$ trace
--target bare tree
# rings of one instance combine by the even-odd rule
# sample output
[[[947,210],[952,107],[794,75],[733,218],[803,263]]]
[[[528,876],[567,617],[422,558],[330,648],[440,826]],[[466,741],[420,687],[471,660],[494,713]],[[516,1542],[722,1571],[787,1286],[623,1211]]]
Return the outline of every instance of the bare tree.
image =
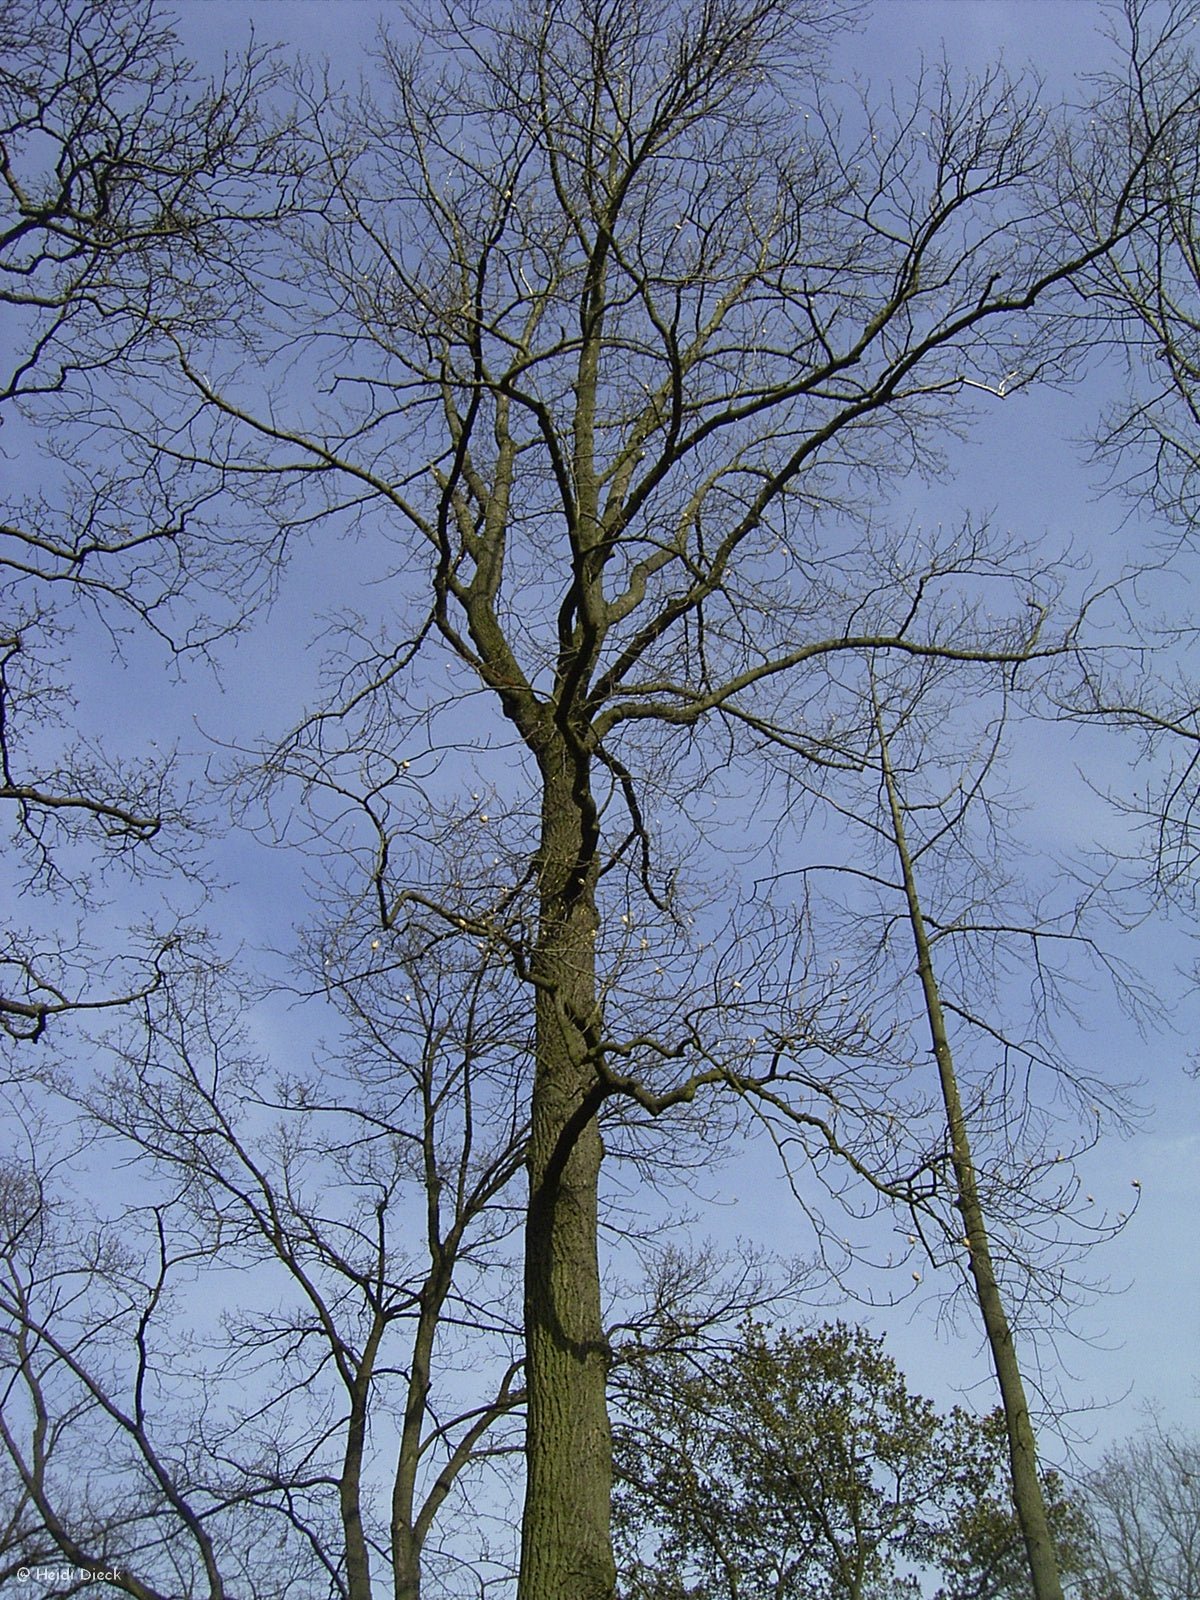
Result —
[[[496,1429],[523,1401],[509,1238],[519,1215],[505,1193],[525,1154],[521,1109],[528,1019],[512,1003],[512,982],[476,958],[471,969],[453,970],[433,942],[372,972],[358,959],[339,985],[355,1016],[347,1056],[271,1075],[239,1038],[237,993],[211,955],[147,1000],[146,1028],[132,1032],[124,1064],[102,1093],[86,1096],[90,1124],[108,1129],[107,1154],[142,1171],[145,1199],[97,1227],[105,1248],[77,1261],[61,1232],[47,1267],[49,1208],[39,1189],[10,1242],[4,1309],[10,1403],[5,1443],[51,1542],[72,1561],[117,1559],[129,1594],[311,1593],[313,1584],[353,1600],[373,1595],[372,1564],[385,1570],[387,1593],[416,1600],[423,1551],[440,1509],[465,1470],[516,1447]],[[95,1450],[97,1427],[111,1435],[107,1468],[91,1472],[94,1538],[75,1496],[69,1467]],[[79,1298],[64,1305],[57,1284],[77,1281]],[[191,1305],[194,1334],[181,1342],[181,1317]],[[353,998],[371,980],[370,1014]],[[149,1232],[151,1249],[143,1265],[136,1238]],[[104,1521],[103,1504],[127,1510]],[[458,1537],[458,1561],[474,1542]]]
[[[282,773],[325,762],[330,729],[347,764],[362,743],[391,760],[370,791],[392,818],[375,839],[366,875],[381,932],[400,926],[414,903],[505,955],[530,993],[536,1024],[529,1118],[524,1327],[528,1408],[521,1600],[600,1600],[612,1593],[607,1367],[597,1240],[603,1107],[623,1101],[656,1119],[713,1088],[796,1115],[777,1065],[812,1025],[795,1001],[767,1034],[733,1042],[703,961],[673,1011],[683,1024],[626,1026],[615,998],[640,971],[654,990],[656,938],[714,945],[687,924],[688,815],[733,750],[727,730],[782,682],[809,708],[797,741],[815,764],[836,753],[831,663],[867,652],[946,663],[1024,661],[1059,649],[1040,610],[1000,629],[938,607],[938,558],[853,519],[894,474],[938,466],[940,436],[961,426],[972,394],[1003,394],[1047,369],[1024,315],[1139,222],[1137,173],[1115,189],[1091,238],[1079,246],[1047,207],[1039,173],[1057,147],[1037,90],[996,73],[963,86],[933,75],[884,110],[824,84],[818,68],[829,8],[780,0],[677,8],[579,1],[521,15],[450,5],[420,17],[428,62],[384,41],[378,92],[344,102],[326,83],[310,85],[294,165],[310,219],[289,231],[254,367],[160,315],[187,392],[160,383],[107,420],[155,442],[159,472],[253,490],[252,517],[313,525],[332,546],[353,526],[385,541],[391,584],[381,618],[344,632],[339,694],[300,726],[276,764]],[[473,791],[459,766],[428,776],[459,791],[458,826],[507,829],[504,880],[466,881],[443,869],[409,752],[467,745],[489,777]],[[513,886],[530,890],[529,914],[507,918]],[[779,965],[757,998],[787,993]]]
[[[216,560],[201,527],[206,494],[166,494],[144,462],[89,438],[88,419],[144,356],[159,304],[167,299],[195,332],[231,326],[233,273],[249,267],[244,227],[279,206],[269,175],[271,140],[258,121],[257,102],[268,76],[254,51],[212,85],[198,81],[171,34],[144,0],[13,0],[0,19],[0,293],[13,353],[0,377],[0,418],[24,457],[31,486],[22,497],[10,488],[0,508],[0,801],[12,827],[10,889],[30,895],[30,926],[6,920],[0,956],[0,1024],[11,1037],[36,1041],[57,1013],[122,1003],[158,982],[156,962],[171,931],[152,935],[98,978],[104,960],[91,943],[103,874],[114,863],[131,870],[179,869],[187,861],[180,789],[170,756],[147,751],[123,762],[104,741],[74,728],[68,635],[81,617],[94,616],[114,641],[129,627],[148,628],[175,652],[231,625],[205,616],[205,593],[238,589],[239,574],[227,543]],[[54,902],[50,919],[36,919],[39,894]],[[73,900],[81,914],[73,931],[67,913]]]
[[[1168,1426],[1158,1418],[1141,1433],[1112,1447],[1086,1483],[1083,1498],[1092,1523],[1094,1567],[1083,1590],[1090,1600],[1184,1600],[1200,1587],[1200,1447],[1194,1435]]]
[[[1137,156],[1146,223],[1123,240],[1119,249],[1098,258],[1080,282],[1095,321],[1125,358],[1133,382],[1127,404],[1114,411],[1100,440],[1101,453],[1112,462],[1115,474],[1185,533],[1196,525],[1200,479],[1200,256],[1198,249],[1200,71],[1194,53],[1195,11],[1186,2],[1153,8],[1143,0],[1124,0],[1120,27],[1113,30],[1125,60],[1124,71],[1105,76],[1092,123],[1096,136],[1082,148],[1079,166],[1068,163],[1061,174],[1069,205],[1084,231],[1103,226],[1103,213],[1131,153]]]
[[[614,1355],[603,1315],[598,1235],[605,1143],[644,1168],[656,1160],[653,1124],[698,1128],[707,1096],[724,1097],[714,1131],[741,1117],[767,1119],[826,1171],[843,1168],[884,1198],[922,1206],[944,1171],[925,1148],[906,1166],[879,1073],[864,1082],[849,1140],[842,1079],[827,1074],[854,1027],[828,965],[804,946],[805,908],[737,903],[718,913],[708,869],[694,860],[706,803],[720,809],[730,764],[753,774],[764,720],[786,698],[793,759],[817,773],[841,762],[872,716],[838,681],[843,662],[914,660],[949,673],[1058,657],[1075,643],[1043,598],[994,622],[974,601],[985,585],[1031,581],[1026,564],[922,544],[870,517],[896,474],[938,469],[943,436],[967,425],[966,407],[1063,368],[1028,316],[1142,223],[1155,141],[1142,145],[1103,192],[1084,242],[1048,203],[1042,173],[1061,148],[1036,84],[933,74],[886,108],[824,80],[821,50],[839,15],[809,0],[714,0],[696,7],[550,0],[529,14],[451,3],[419,15],[425,58],[384,40],[373,89],[356,98],[304,77],[295,126],[231,178],[283,182],[289,214],[249,258],[212,197],[199,211],[215,225],[201,276],[154,272],[115,389],[38,361],[100,441],[121,441],[144,494],[135,538],[174,553],[194,530],[214,566],[191,554],[151,620],[199,581],[272,584],[275,557],[306,531],[330,547],[358,531],[380,552],[380,612],[339,629],[329,696],[268,754],[263,771],[272,804],[318,795],[317,831],[360,863],[341,883],[346,928],[369,926],[401,969],[412,919],[507,970],[532,1011],[532,1069],[512,1116],[526,1130],[522,1336],[527,1409],[521,1600],[608,1600],[613,1588],[606,1381]],[[359,1194],[336,1248],[367,1330],[325,1336],[351,1419],[366,1429],[369,1343],[406,1292]],[[115,195],[149,193],[149,242],[192,244],[197,224],[156,167],[142,192],[109,167],[101,133],[83,187],[103,220]],[[230,1142],[214,1106],[178,1147],[144,1128],[142,1144],[226,1194],[223,1163],[254,1168],[253,1141]],[[59,555],[74,578],[102,529],[123,528],[130,475],[83,483],[83,529]],[[357,1521],[352,1441],[338,1483],[349,1592],[367,1594],[370,1538]],[[47,319],[107,303],[65,264]],[[246,1214],[247,1237],[269,1256],[275,1223],[265,1198]],[[250,291],[251,261],[264,288],[236,341],[226,313]],[[112,8],[66,10],[102,30]],[[11,382],[33,400],[39,385],[22,366]],[[418,1378],[408,1398],[418,1430],[425,1406]],[[318,1232],[308,1204],[295,1206],[298,1231]],[[205,1103],[187,1046],[178,1066]],[[132,125],[173,147],[149,114]]]
[[[147,1597],[334,1594],[348,1599],[482,1593],[512,1576],[515,1527],[501,1516],[524,1409],[516,1177],[525,1155],[530,1016],[514,975],[471,942],[414,918],[402,938],[321,942],[317,983],[344,1011],[345,1033],[309,1063],[275,1070],[252,1054],[241,1031],[248,1000],[210,950],[193,951],[146,1001],[142,1027],[125,1026],[119,1069],[98,1088],[69,1090],[82,1112],[83,1145],[38,1119],[32,1090],[12,1121],[27,1132],[4,1166],[0,1299],[1,1444],[15,1479],[3,1552],[13,1568],[71,1564],[77,1584],[114,1569],[113,1588]],[[678,1249],[658,1230],[656,1272],[625,1295],[607,1337],[624,1370],[679,1347],[701,1353],[738,1318],[794,1286],[769,1280],[759,1265]],[[134,1199],[105,1207],[79,1193],[116,1165]]]
[[[881,707],[875,699],[875,723],[889,834],[902,887],[944,1111],[954,1183],[953,1205],[961,1216],[963,1243],[1000,1392],[1007,1431],[1014,1499],[1027,1551],[1034,1594],[1038,1600],[1063,1600],[1056,1550],[1040,1476],[1036,1441],[1012,1327],[993,1258],[989,1220],[981,1192],[972,1136],[955,1061],[950,1028],[934,957],[934,942],[945,924],[930,923],[923,903],[907,821],[913,810],[902,791],[891,755],[891,743]],[[949,823],[957,807],[936,808],[938,826]],[[978,790],[976,785],[963,784],[962,809]],[[1040,934],[1030,932],[1035,949]]]
[[[1019,804],[1002,789],[1005,754],[1021,704],[1022,666],[978,662],[951,675],[937,662],[867,656],[837,668],[845,714],[835,757],[813,764],[788,700],[743,720],[755,730],[778,777],[775,852],[786,880],[801,883],[820,945],[837,949],[844,969],[844,1025],[827,1028],[823,1045],[831,1060],[824,1083],[813,1073],[809,1092],[837,1129],[843,1193],[875,1195],[897,1209],[910,1246],[970,1288],[992,1358],[1007,1427],[1014,1496],[1035,1595],[1062,1595],[1017,1336],[1060,1328],[1075,1285],[1074,1253],[1123,1224],[1126,1212],[1099,1206],[1081,1187],[1073,1163],[1093,1146],[1106,1117],[1121,1121],[1126,1107],[1121,1086],[1098,1081],[1058,1039],[1060,1027],[1077,1025],[1085,988],[1100,979],[1127,1012],[1145,1020],[1154,1008],[1145,989],[1098,937],[1105,927],[1079,886],[1018,841],[1013,820]],[[992,618],[1002,593],[1030,607],[1049,571],[1013,589],[1018,553],[1011,548],[993,571]],[[828,1137],[799,1128],[786,1136],[796,1188]],[[979,534],[964,532],[942,578],[990,558]]]
[[[1197,853],[1197,689],[1189,658],[1195,621],[1175,605],[1178,573],[1189,570],[1200,503],[1200,258],[1197,204],[1200,199],[1200,69],[1195,52],[1196,8],[1186,3],[1151,6],[1143,0],[1125,0],[1112,29],[1123,66],[1103,76],[1090,110],[1089,136],[1057,173],[1065,207],[1083,236],[1099,226],[1131,156],[1136,160],[1144,221],[1111,254],[1098,257],[1081,277],[1082,311],[1075,307],[1067,337],[1076,340],[1081,320],[1094,346],[1121,362],[1127,380],[1122,400],[1110,407],[1097,439],[1097,453],[1138,509],[1151,512],[1137,562],[1142,578],[1128,605],[1139,645],[1122,663],[1097,663],[1084,694],[1067,701],[1066,713],[1084,719],[1104,719],[1140,739],[1137,788],[1114,797],[1142,833],[1142,847],[1129,865],[1140,889],[1192,903],[1195,894]]]

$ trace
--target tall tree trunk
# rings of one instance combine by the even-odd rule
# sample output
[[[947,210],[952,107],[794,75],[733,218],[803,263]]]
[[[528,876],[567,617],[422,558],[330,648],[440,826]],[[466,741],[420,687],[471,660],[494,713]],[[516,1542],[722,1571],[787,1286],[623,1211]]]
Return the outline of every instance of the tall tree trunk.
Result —
[[[339,1499],[345,1545],[346,1589],[348,1600],[371,1600],[372,1588],[369,1547],[362,1519],[361,1494],[369,1409],[376,1358],[386,1325],[383,1318],[376,1312],[356,1368],[347,1373],[350,1405],[346,1431],[346,1444],[339,1484]]]
[[[1037,1447],[1014,1340],[991,1255],[988,1233],[926,924],[918,891],[915,868],[907,841],[902,805],[881,717],[877,711],[876,724],[880,741],[881,763],[927,1017],[944,1105],[959,1207],[975,1291],[1001,1395],[1008,1442],[1014,1502],[1023,1537],[1035,1600],[1063,1600],[1063,1592],[1038,1469]]]
[[[420,1600],[422,1541],[415,1522],[416,1483],[421,1454],[421,1438],[430,1388],[434,1343],[451,1278],[443,1260],[439,1261],[424,1282],[410,1368],[407,1398],[393,1486],[391,1510],[391,1538],[394,1600]],[[436,1211],[436,1197],[429,1191],[437,1176],[427,1170],[427,1205]],[[431,1236],[431,1245],[437,1249],[437,1239]]]
[[[580,759],[557,740],[541,757],[543,780],[540,928],[534,967],[536,991],[536,1057],[528,1164],[530,1193],[526,1233],[525,1304],[528,1408],[526,1493],[518,1600],[610,1600],[616,1586],[610,1527],[611,1439],[606,1406],[607,1354],[601,1315],[597,1230],[598,1184],[603,1149],[597,1119],[597,1076],[587,1037],[598,1017],[595,969],[596,883],[594,816]]]

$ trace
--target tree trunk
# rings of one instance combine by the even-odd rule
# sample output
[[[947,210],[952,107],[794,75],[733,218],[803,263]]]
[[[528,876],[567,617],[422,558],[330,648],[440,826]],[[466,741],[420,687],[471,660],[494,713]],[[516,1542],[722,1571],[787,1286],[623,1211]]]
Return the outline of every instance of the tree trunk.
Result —
[[[594,820],[582,757],[557,740],[541,756],[543,783],[540,927],[533,972],[536,990],[536,1056],[528,1163],[530,1190],[526,1235],[525,1304],[528,1408],[526,1496],[518,1600],[611,1600],[616,1582],[610,1528],[611,1438],[606,1407],[607,1353],[601,1316],[597,1231],[598,1182],[603,1149],[598,1124],[597,1075],[588,1039],[598,1017],[595,971],[596,875]]]
[[[406,1407],[393,1486],[391,1513],[391,1538],[394,1600],[420,1600],[422,1542],[414,1519],[417,1476],[421,1452],[421,1437],[430,1387],[434,1343],[448,1287],[449,1273],[436,1266],[424,1282],[410,1369]],[[427,1188],[427,1203],[434,1205]],[[434,1179],[427,1174],[427,1187]]]
[[[346,1431],[346,1445],[339,1483],[339,1500],[345,1547],[346,1589],[348,1600],[371,1600],[372,1592],[369,1548],[362,1520],[361,1497],[362,1473],[367,1436],[368,1410],[376,1358],[385,1325],[378,1313],[373,1319],[362,1353],[349,1384],[350,1407]]]
[[[959,1207],[977,1299],[1000,1390],[1006,1426],[1014,1502],[1023,1537],[1035,1600],[1063,1600],[1063,1592],[1038,1469],[1036,1442],[1013,1337],[990,1252],[988,1233],[925,919],[918,892],[915,869],[904,826],[903,808],[881,719],[877,716],[883,774],[927,1017],[944,1106]]]

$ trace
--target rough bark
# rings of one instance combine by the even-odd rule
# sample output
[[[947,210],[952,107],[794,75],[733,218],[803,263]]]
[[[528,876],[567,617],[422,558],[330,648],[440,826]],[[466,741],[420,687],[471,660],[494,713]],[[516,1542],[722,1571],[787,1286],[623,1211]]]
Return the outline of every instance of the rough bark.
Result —
[[[611,1441],[606,1402],[608,1356],[601,1317],[597,1233],[597,1201],[602,1145],[596,1114],[600,1102],[590,1036],[596,1021],[595,939],[598,922],[595,900],[596,869],[584,779],[560,742],[542,757],[543,779],[541,918],[535,964],[537,1048],[530,1143],[525,1292],[528,1406],[527,1478],[519,1600],[609,1600],[616,1584],[610,1533]]]

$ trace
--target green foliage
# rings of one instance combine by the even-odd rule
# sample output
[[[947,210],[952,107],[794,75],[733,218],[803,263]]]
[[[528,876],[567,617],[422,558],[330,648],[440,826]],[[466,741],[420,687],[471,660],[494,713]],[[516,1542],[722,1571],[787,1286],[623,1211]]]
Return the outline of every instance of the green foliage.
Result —
[[[921,1574],[937,1573],[939,1600],[1014,1600],[1029,1593],[1024,1554],[1007,1483],[1004,1425],[1000,1412],[980,1420],[957,1407],[947,1416],[910,1389],[878,1337],[839,1322],[803,1334],[768,1330],[752,1321],[722,1363],[677,1354],[643,1363],[624,1378],[617,1398],[615,1528],[623,1600],[887,1600],[922,1592]],[[1045,1483],[1054,1526],[1068,1560],[1083,1524],[1052,1475]]]
[[[945,1521],[930,1549],[930,1563],[938,1569],[942,1582],[934,1600],[1025,1600],[1031,1593],[1028,1563],[1009,1487],[1004,1416],[998,1409],[980,1420],[956,1409],[949,1420],[957,1435],[961,1461],[953,1495],[945,1502]],[[1087,1560],[1089,1534],[1086,1519],[1077,1501],[1069,1497],[1058,1473],[1046,1472],[1041,1480],[1048,1518],[1055,1544],[1059,1573],[1065,1588],[1081,1575]]]

